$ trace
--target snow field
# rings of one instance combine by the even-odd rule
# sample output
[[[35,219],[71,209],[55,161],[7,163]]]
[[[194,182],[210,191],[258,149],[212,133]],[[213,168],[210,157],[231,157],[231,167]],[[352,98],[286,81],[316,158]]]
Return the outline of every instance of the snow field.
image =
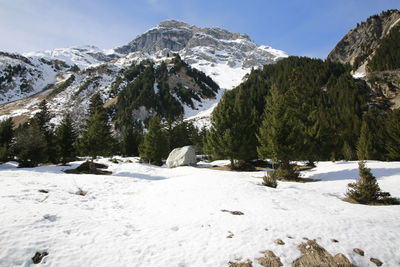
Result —
[[[400,243],[400,206],[371,206],[355,205],[342,201],[348,183],[358,176],[358,162],[320,162],[315,169],[306,172],[305,176],[322,180],[314,183],[299,183],[279,182],[277,190],[259,185],[264,172],[231,172],[189,167],[181,167],[173,169],[139,164],[135,158],[130,158],[134,163],[122,162],[116,165],[103,158],[99,162],[109,165],[113,175],[106,176],[63,174],[62,169],[75,167],[82,162],[74,162],[71,167],[46,166],[29,169],[17,169],[15,163],[0,164],[0,266],[32,266],[31,257],[38,251],[46,251],[50,254],[42,260],[42,265],[47,266],[227,266],[227,262],[249,259],[255,263],[262,251],[269,249],[279,256],[284,266],[291,266],[291,262],[300,256],[297,246],[304,241],[304,237],[315,240],[332,254],[343,253],[357,266],[375,266],[369,261],[370,257],[378,258],[387,266],[398,266],[400,262],[398,251]],[[400,197],[400,162],[371,162],[366,163],[377,178],[382,190],[389,191],[394,197]],[[355,254],[352,248],[360,248],[366,252],[364,257]],[[239,216],[220,211],[224,209],[244,212]],[[78,187],[88,192],[85,196],[75,195]],[[278,238],[286,243],[282,246],[273,243]],[[41,189],[49,190],[48,194],[37,192]],[[225,160],[211,164],[225,164]],[[332,243],[333,238],[340,242]],[[234,237],[227,238],[232,232]]]

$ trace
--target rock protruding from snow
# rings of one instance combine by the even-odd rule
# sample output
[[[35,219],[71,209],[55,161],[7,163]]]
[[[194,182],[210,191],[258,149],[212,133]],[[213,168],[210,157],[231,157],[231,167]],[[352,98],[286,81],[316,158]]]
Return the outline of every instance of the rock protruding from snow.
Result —
[[[180,166],[186,166],[190,165],[191,166],[196,165],[197,161],[194,147],[192,146],[186,146],[179,148],[175,148],[175,149],[171,151],[167,159],[166,164],[169,168],[172,168]]]

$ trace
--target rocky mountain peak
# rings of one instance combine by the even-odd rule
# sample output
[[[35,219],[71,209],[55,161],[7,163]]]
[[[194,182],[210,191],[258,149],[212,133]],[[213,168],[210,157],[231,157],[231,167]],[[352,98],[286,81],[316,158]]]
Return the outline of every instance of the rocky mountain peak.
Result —
[[[190,25],[184,22],[172,19],[170,20],[166,20],[161,22],[156,26],[160,28],[162,27],[167,28],[178,28],[185,27],[189,28],[190,26]]]

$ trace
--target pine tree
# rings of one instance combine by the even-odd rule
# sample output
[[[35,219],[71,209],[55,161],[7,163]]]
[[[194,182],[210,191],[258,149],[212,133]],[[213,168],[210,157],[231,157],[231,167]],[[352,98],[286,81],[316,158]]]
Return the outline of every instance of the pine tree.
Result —
[[[348,189],[346,195],[348,198],[362,204],[378,204],[376,203],[385,204],[398,204],[398,200],[391,198],[389,192],[382,192],[375,178],[372,174],[370,169],[365,166],[365,161],[359,161],[359,172],[360,178],[354,183],[348,184]]]
[[[61,122],[61,123],[56,130],[56,137],[57,143],[59,150],[60,155],[62,164],[66,165],[65,164],[76,156],[76,152],[75,143],[77,139],[77,135],[74,128],[71,118],[69,114],[66,114]]]
[[[149,120],[147,132],[144,135],[143,141],[139,147],[140,157],[145,160],[152,164],[158,165],[162,165],[162,158],[166,156],[168,152],[168,141],[163,130],[162,131],[161,121],[158,116],[154,116]]]
[[[50,112],[48,110],[47,106],[47,102],[45,99],[40,102],[39,106],[40,112],[36,113],[33,119],[45,137],[46,142],[47,146],[46,147],[48,158],[49,161],[53,163],[58,163],[58,154],[56,141],[55,136],[53,130],[53,126],[50,122],[51,118]]]
[[[357,145],[357,155],[359,160],[367,160],[372,159],[372,155],[374,154],[373,147],[372,139],[372,135],[369,128],[366,120],[363,120],[361,128],[360,136]]]
[[[14,149],[16,153],[17,159],[21,167],[34,167],[41,163],[45,163],[48,159],[47,148],[47,144],[46,139],[44,135],[36,121],[32,121],[18,128],[16,135],[16,141],[15,139]]]
[[[143,137],[143,132],[142,127],[138,125],[135,129],[133,126],[126,127],[122,130],[120,147],[121,145],[121,152],[123,156],[138,156],[139,154],[139,146],[142,141]]]
[[[400,110],[394,110],[389,113],[389,115],[386,124],[387,140],[386,145],[387,155],[390,160],[400,160]]]
[[[83,130],[79,145],[81,152],[92,157],[92,160],[99,156],[108,156],[112,153],[114,145],[114,141],[111,135],[111,131],[110,126],[108,122],[109,118],[107,112],[103,106],[103,103],[101,99],[100,94],[96,93],[91,99],[89,110],[89,115]]]
[[[206,136],[205,150],[215,158],[222,158],[226,157],[230,160],[232,169],[241,168],[243,164],[257,157],[256,149],[257,141],[255,133],[257,128],[256,119],[256,112],[252,104],[249,100],[244,89],[245,88],[238,88],[236,93],[226,92],[222,100],[213,112],[212,117],[212,125]]]
[[[274,161],[279,161],[280,163],[279,169],[275,171],[273,178],[280,179],[292,180],[298,178],[298,174],[290,163],[290,160],[296,159],[295,155],[300,153],[299,136],[299,126],[295,124],[295,121],[292,121],[290,109],[290,96],[286,95],[278,90],[277,86],[272,86],[270,94],[267,98],[266,103],[265,117],[259,130],[258,140],[260,144],[257,149],[258,153],[261,158],[270,158]]]
[[[14,135],[13,124],[12,117],[1,122],[0,123],[0,161],[6,161],[10,159],[11,157],[11,153],[10,149],[12,140]]]

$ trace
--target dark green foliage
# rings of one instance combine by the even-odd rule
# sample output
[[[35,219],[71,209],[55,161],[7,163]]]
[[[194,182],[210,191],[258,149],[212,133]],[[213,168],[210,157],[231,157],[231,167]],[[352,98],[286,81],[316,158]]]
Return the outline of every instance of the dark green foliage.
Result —
[[[58,94],[60,93],[70,86],[75,80],[75,76],[73,75],[71,75],[68,79],[56,86],[53,90],[49,95],[49,96],[53,96]]]
[[[361,204],[399,204],[398,200],[391,198],[389,193],[381,191],[375,177],[372,174],[370,169],[365,166],[365,161],[359,161],[359,173],[360,177],[357,182],[348,184],[348,189],[346,195],[348,198]]]
[[[36,113],[32,120],[36,123],[43,134],[46,140],[47,148],[47,154],[49,162],[56,163],[58,163],[59,160],[58,155],[58,149],[53,129],[54,127],[55,126],[50,123],[51,117],[51,115],[49,111],[48,112],[47,104],[46,100],[42,100],[40,104],[39,105],[40,112]]]
[[[68,113],[63,119],[60,124],[56,130],[56,139],[57,145],[59,149],[59,155],[63,164],[65,164],[69,161],[73,160],[76,155],[76,150],[75,143],[77,139],[77,134],[75,131],[71,118]]]
[[[389,142],[389,139],[385,130],[385,122],[387,119],[387,115],[385,111],[372,107],[368,112],[364,114],[361,128],[360,135],[357,145],[357,154],[359,160],[385,160],[387,155],[385,144]]]
[[[1,122],[0,123],[0,161],[6,161],[10,159],[11,157],[11,153],[10,149],[12,140],[14,135],[13,124],[12,117]]]
[[[92,96],[89,109],[89,115],[80,138],[79,142],[79,146],[81,153],[91,156],[93,160],[98,156],[107,156],[112,154],[114,146],[114,140],[111,135],[111,131],[109,123],[109,118],[107,112],[103,106],[103,103],[99,94],[98,93]]]
[[[203,131],[196,128],[191,121],[185,121],[181,118],[177,121],[169,123],[167,131],[168,135],[169,151],[171,151],[176,148],[191,145],[195,147],[196,152],[201,153],[203,144]]]
[[[133,126],[128,127],[122,130],[120,146],[121,152],[123,156],[138,156],[139,154],[139,146],[143,139],[143,132],[142,128],[139,124],[138,126],[134,128]]]
[[[157,114],[168,121],[175,121],[184,114],[183,103],[194,108],[193,99],[198,100],[207,97],[209,98],[214,97],[219,88],[211,79],[203,73],[193,69],[178,57],[175,57],[172,62],[173,65],[170,71],[164,62],[157,67],[149,62],[143,62],[136,66],[132,66],[118,79],[116,79],[112,86],[113,94],[122,88],[118,96],[118,101],[116,105],[116,128],[119,129],[138,123],[136,120],[145,118],[144,113],[148,112]],[[190,80],[196,84],[196,88],[191,88],[187,85],[183,85],[179,82],[181,78],[183,81]],[[124,80],[127,86],[120,86]],[[172,83],[173,88],[169,88]]]
[[[46,139],[42,131],[36,121],[32,121],[31,123],[28,123],[19,127],[17,131],[15,140],[14,149],[17,159],[20,164],[20,167],[36,167],[39,163],[43,163],[48,160],[47,149],[47,144]]]
[[[232,102],[241,91],[246,93],[246,101],[241,105],[247,105],[247,111],[255,107],[255,128],[279,128],[282,132],[269,131],[270,134],[284,138],[273,149],[268,142],[267,132],[263,132],[264,137],[259,136],[261,157],[277,157],[277,153],[289,155],[290,159],[284,159],[285,161],[298,159],[307,160],[312,164],[315,160],[340,159],[347,158],[353,160],[356,156],[356,146],[359,135],[363,113],[368,109],[369,92],[365,82],[353,79],[350,74],[350,66],[320,60],[301,57],[290,57],[275,64],[264,66],[263,70],[253,70],[247,77],[246,81],[225,95],[216,109],[226,110],[220,113],[232,113]],[[210,131],[209,136],[224,136],[227,143],[234,130],[232,125],[226,124],[216,132]],[[221,146],[208,142],[206,146],[214,157],[222,157],[225,153],[226,146]],[[281,105],[273,104],[277,101],[266,102],[266,96],[270,95],[271,87],[276,87],[276,96]],[[273,105],[269,111],[275,113],[276,121],[271,121],[267,117],[272,115],[265,112],[269,109],[269,105]],[[234,118],[236,122],[236,115],[230,117],[226,115],[226,122]],[[253,137],[257,134],[257,130],[250,133]]]
[[[359,160],[367,160],[372,158],[372,154],[374,153],[373,149],[372,140],[372,135],[368,126],[367,122],[364,120],[362,123],[360,137],[358,141],[357,148],[357,155]]]
[[[387,138],[385,147],[387,151],[387,155],[390,160],[400,160],[400,110],[394,110],[390,112],[385,125],[386,125]]]
[[[206,136],[205,150],[215,159],[222,158],[227,158],[231,160],[231,169],[239,168],[242,163],[241,161],[247,162],[257,157],[256,151],[257,141],[254,133],[257,131],[256,116],[256,112],[254,108],[251,104],[245,91],[242,87],[238,92],[226,92],[224,95],[222,100],[212,113],[212,124],[210,129]]]
[[[290,107],[286,101],[284,93],[279,91],[277,87],[273,86],[271,89],[270,94],[267,98],[266,109],[263,121],[259,131],[258,140],[260,144],[257,149],[260,158],[270,158],[275,161],[279,161],[288,166],[290,159],[295,159],[296,155],[299,153],[301,148],[299,142],[301,140],[300,135],[300,130],[293,119]]]
[[[140,146],[139,150],[140,156],[143,160],[147,161],[152,164],[158,165],[162,165],[162,159],[166,157],[168,153],[168,141],[166,137],[166,133],[162,129],[160,118],[157,116],[153,116],[149,121],[147,129],[149,130],[144,134],[143,141]]]
[[[391,29],[389,34],[382,39],[379,46],[375,52],[373,58],[369,61],[368,66],[369,71],[377,71],[394,70],[400,68],[400,26],[396,26]]]
[[[353,79],[349,74],[343,74],[337,79],[330,79],[327,85],[327,95],[328,99],[326,107],[329,117],[330,128],[333,134],[331,138],[332,147],[331,149],[331,153],[335,154],[338,159],[354,160],[356,157],[356,147],[360,131],[363,113],[368,110],[367,102],[369,99],[369,93],[368,88],[363,81]]]

